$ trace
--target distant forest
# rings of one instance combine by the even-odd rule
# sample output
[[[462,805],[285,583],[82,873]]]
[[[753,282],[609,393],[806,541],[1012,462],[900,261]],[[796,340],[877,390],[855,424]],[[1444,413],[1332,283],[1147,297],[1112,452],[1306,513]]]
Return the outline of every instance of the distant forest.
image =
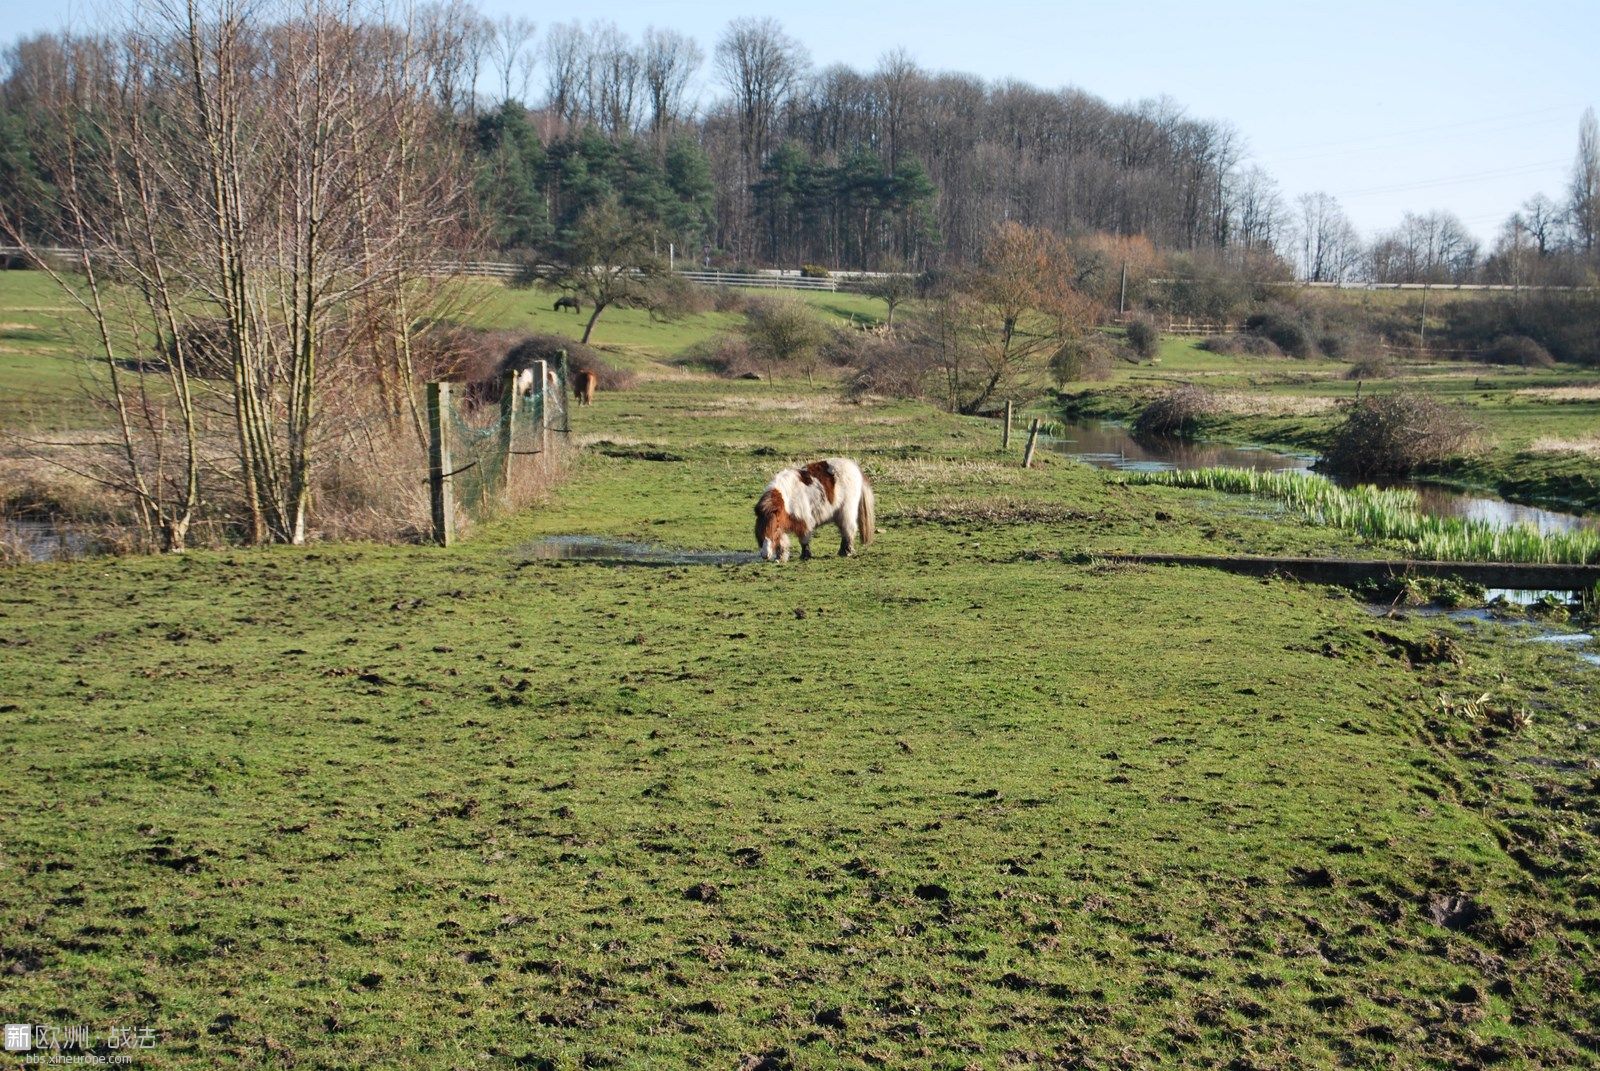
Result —
[[[1074,236],[1101,234],[1133,239],[1256,276],[1340,280],[1587,284],[1600,261],[1600,142],[1592,109],[1583,119],[1570,187],[1553,196],[1537,195],[1513,212],[1488,248],[1449,212],[1413,212],[1391,231],[1363,239],[1327,193],[1286,198],[1270,175],[1248,161],[1245,138],[1227,121],[1191,117],[1170,98],[1115,105],[1087,92],[922,70],[904,51],[889,51],[872,71],[812,66],[805,48],[771,19],[734,19],[710,50],[676,31],[651,29],[635,41],[609,23],[567,23],[541,29],[523,19],[488,20],[468,7],[454,5],[429,11],[417,47],[428,50],[429,93],[474,170],[478,219],[468,231],[482,248],[511,253],[542,248],[596,204],[614,198],[671,245],[679,262],[734,267],[815,265],[832,269],[936,268],[970,262],[999,223],[1010,221]],[[60,104],[118,65],[126,39],[107,36],[42,35],[15,42],[0,57],[0,207],[42,241],[66,230],[52,214],[52,187],[62,181]]]

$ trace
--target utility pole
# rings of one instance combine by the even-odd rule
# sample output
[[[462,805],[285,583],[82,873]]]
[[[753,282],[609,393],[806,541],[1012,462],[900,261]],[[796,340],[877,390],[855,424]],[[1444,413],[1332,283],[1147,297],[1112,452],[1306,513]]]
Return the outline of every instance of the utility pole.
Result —
[[[1429,287],[1426,281],[1424,284],[1419,335],[1420,349],[1425,355],[1426,347],[1426,330],[1427,300]]]

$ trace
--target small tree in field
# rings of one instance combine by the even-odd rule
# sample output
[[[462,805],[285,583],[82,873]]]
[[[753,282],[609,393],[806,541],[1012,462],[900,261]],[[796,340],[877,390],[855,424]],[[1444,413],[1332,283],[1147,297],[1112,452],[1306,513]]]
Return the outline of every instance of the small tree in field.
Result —
[[[1073,288],[1072,259],[1059,235],[1009,222],[994,229],[977,264],[930,310],[929,326],[920,343],[945,372],[950,409],[965,413],[981,412],[1004,389],[1028,374],[1039,372],[1065,342],[1080,337],[1093,320],[1094,302]]]
[[[798,364],[804,369],[809,380],[814,373],[818,351],[825,337],[823,325],[803,302],[794,298],[775,298],[752,303],[742,330],[752,354],[766,364],[770,381],[778,365]]]
[[[615,198],[608,198],[586,210],[574,226],[562,234],[552,251],[552,263],[534,269],[533,276],[585,300],[592,310],[580,341],[588,344],[601,314],[609,307],[648,307],[653,299],[653,282],[666,268],[654,251],[656,236],[650,225],[625,210]]]
[[[917,287],[917,277],[906,270],[906,266],[900,261],[891,261],[884,264],[884,275],[867,280],[862,289],[863,294],[885,302],[887,309],[885,327],[892,332],[894,326],[895,312],[899,306],[915,295]]]

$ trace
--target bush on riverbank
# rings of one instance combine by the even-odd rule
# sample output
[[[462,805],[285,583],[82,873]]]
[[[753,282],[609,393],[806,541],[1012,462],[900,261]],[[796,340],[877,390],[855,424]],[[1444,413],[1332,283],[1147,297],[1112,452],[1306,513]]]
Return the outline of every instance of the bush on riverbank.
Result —
[[[1165,393],[1145,407],[1133,424],[1135,435],[1169,435],[1183,437],[1194,436],[1200,429],[1201,420],[1220,411],[1219,402],[1213,392],[1195,384],[1186,384]]]
[[[1362,478],[1409,475],[1419,469],[1466,452],[1474,440],[1476,427],[1463,410],[1447,405],[1418,392],[1408,390],[1361,399],[1352,405],[1345,419],[1332,433],[1322,459],[1325,467],[1336,474]]]

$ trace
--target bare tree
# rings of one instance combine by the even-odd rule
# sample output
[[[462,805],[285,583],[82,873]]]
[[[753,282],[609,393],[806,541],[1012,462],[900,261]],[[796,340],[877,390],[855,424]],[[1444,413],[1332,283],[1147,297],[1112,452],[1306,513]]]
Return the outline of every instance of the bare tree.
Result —
[[[486,49],[499,81],[499,103],[525,99],[536,60],[536,51],[532,46],[537,27],[534,22],[524,17],[505,15],[489,24],[489,32]]]
[[[775,19],[746,17],[732,20],[715,49],[715,68],[720,79],[731,95],[737,122],[742,182],[737,197],[741,205],[747,203],[746,191],[755,183],[761,163],[773,144],[778,118],[784,105],[798,85],[810,62],[803,45],[785,33]]]
[[[918,278],[904,261],[894,257],[888,257],[880,264],[881,274],[867,279],[862,287],[862,292],[886,303],[885,329],[892,332],[897,309],[917,294]]]
[[[1569,215],[1575,244],[1585,257],[1594,257],[1600,250],[1600,127],[1594,108],[1586,109],[1580,122],[1579,143],[1570,184]]]
[[[577,21],[554,25],[547,34],[543,50],[548,108],[561,123],[570,124],[578,122],[585,101],[589,45],[587,35]]]
[[[1311,282],[1342,282],[1352,271],[1360,256],[1359,237],[1335,198],[1323,191],[1301,195],[1297,202],[1300,210],[1301,269],[1303,278]]]
[[[643,35],[642,74],[650,109],[649,129],[659,146],[674,126],[688,118],[689,110],[686,100],[687,85],[704,61],[704,53],[693,39],[675,31],[648,27]]]
[[[1563,222],[1561,208],[1542,192],[1525,201],[1519,214],[1541,259],[1552,254],[1560,243]]]
[[[965,413],[980,412],[1021,377],[1040,371],[1061,347],[1087,329],[1093,319],[1094,303],[1072,287],[1073,263],[1063,238],[1048,231],[1005,222],[993,230],[978,263],[936,301],[912,343],[943,369],[950,408]]]
[[[55,278],[95,323],[121,442],[122,486],[166,549],[180,550],[200,499],[200,455],[217,468],[221,444],[205,425],[200,399],[207,399],[230,424],[234,458],[227,468],[245,512],[243,528],[252,539],[300,543],[307,537],[312,492],[330,407],[348,419],[355,397],[374,398],[386,382],[396,416],[414,402],[406,338],[431,309],[415,277],[430,256],[464,238],[465,171],[438,96],[471,62],[463,56],[467,33],[434,10],[410,24],[392,25],[366,10],[312,0],[267,9],[243,0],[190,0],[181,8],[159,8],[121,35],[122,51],[85,91],[62,98],[61,217],[71,221],[80,255],[77,274]],[[157,356],[165,382],[153,392],[145,370]]]
[[[642,65],[640,57],[627,38],[613,23],[598,23],[590,31],[588,56],[590,113],[605,131],[615,137],[627,136],[637,127],[642,99]]]

